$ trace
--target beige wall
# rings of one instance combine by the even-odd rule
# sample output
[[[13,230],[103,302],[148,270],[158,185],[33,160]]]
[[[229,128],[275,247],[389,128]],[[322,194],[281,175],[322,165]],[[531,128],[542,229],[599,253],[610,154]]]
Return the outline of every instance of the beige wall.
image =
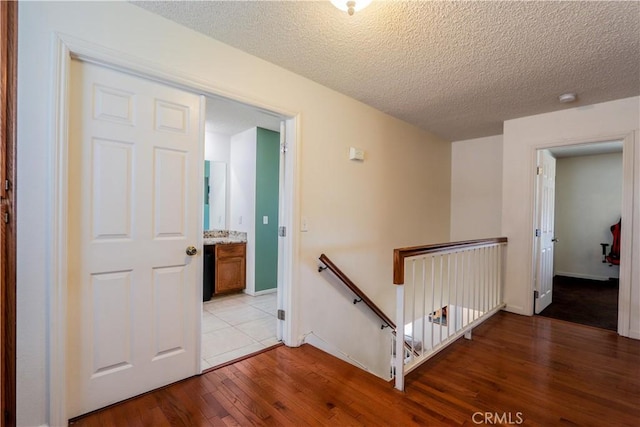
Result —
[[[502,161],[503,139],[502,135],[452,142],[451,201],[451,241],[455,241],[494,237],[500,236],[501,230],[502,200]]]
[[[633,248],[632,259],[640,259],[640,207],[638,200],[640,176],[638,172],[640,165],[640,150],[638,146],[638,129],[640,125],[640,98],[634,97],[609,102],[506,121],[504,125],[503,170],[502,234],[509,238],[507,257],[506,280],[504,298],[509,311],[522,314],[532,314],[533,294],[532,288],[533,206],[534,173],[536,149],[587,142],[595,142],[626,138],[625,159],[627,172],[623,184],[631,188],[634,195],[632,217],[628,221],[634,225],[627,228]],[[637,263],[629,263],[632,270],[630,300],[621,308],[631,314],[628,328],[631,335],[640,338],[640,273]]]
[[[554,249],[554,266],[555,274],[573,277],[579,277],[596,280],[606,280],[618,277],[619,268],[602,262],[602,251],[600,243],[612,243],[610,226],[620,220],[622,201],[622,153],[607,154],[562,158],[557,159],[556,168],[555,237],[559,240]]]
[[[120,57],[135,57],[170,70],[235,97],[299,114],[299,171],[296,207],[308,220],[309,231],[301,234],[298,225],[292,231],[298,244],[299,263],[293,266],[297,312],[289,313],[297,326],[294,345],[310,333],[330,343],[335,352],[361,363],[379,375],[388,374],[389,331],[380,332],[379,325],[362,305],[354,306],[341,289],[330,281],[328,273],[319,274],[316,269],[318,255],[326,253],[393,318],[394,292],[391,270],[392,248],[447,240],[449,236],[450,202],[450,144],[339,93],[128,4],[77,2],[70,3],[22,2],[19,16],[18,183],[25,189],[18,200],[18,419],[20,425],[40,425],[48,422],[49,402],[47,381],[52,369],[46,341],[51,328],[48,311],[56,266],[52,264],[55,226],[52,222],[55,197],[53,174],[56,148],[53,97],[55,93],[52,44],[54,33],[63,33],[119,52]],[[347,160],[350,145],[366,149],[366,161],[359,163]]]

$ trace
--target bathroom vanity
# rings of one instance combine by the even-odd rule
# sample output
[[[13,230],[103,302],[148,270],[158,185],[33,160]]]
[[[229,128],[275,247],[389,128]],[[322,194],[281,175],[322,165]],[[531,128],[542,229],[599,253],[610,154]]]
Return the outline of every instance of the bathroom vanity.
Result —
[[[204,245],[203,300],[208,301],[212,296],[217,295],[241,291],[245,289],[246,285],[246,241],[237,238],[221,237],[216,238],[205,238]]]

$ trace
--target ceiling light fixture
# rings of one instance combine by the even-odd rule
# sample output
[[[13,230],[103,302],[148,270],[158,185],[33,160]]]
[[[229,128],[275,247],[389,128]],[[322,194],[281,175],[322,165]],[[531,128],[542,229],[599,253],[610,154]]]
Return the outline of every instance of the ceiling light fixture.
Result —
[[[357,11],[361,10],[368,6],[373,0],[331,0],[332,4],[339,9],[347,12],[351,16]]]
[[[574,93],[567,93],[560,95],[559,98],[558,97],[560,103],[569,103],[573,102],[577,99],[577,95]]]

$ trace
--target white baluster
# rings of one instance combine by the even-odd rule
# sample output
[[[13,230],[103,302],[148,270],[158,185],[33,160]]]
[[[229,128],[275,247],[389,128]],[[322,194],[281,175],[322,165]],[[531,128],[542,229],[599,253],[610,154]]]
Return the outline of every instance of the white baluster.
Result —
[[[404,391],[404,326],[405,322],[404,317],[404,284],[396,285],[396,319],[395,360],[395,388],[401,391]]]
[[[422,257],[422,318],[421,322],[422,326],[422,338],[421,345],[422,349],[421,354],[424,356],[426,349],[426,323],[427,319],[426,306],[426,301],[427,297],[426,290],[426,257]]]

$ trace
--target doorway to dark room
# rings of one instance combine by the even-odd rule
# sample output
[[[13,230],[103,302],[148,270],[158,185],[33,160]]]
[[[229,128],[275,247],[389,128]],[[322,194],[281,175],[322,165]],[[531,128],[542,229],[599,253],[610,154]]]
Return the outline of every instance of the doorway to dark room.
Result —
[[[622,140],[569,146],[547,150],[555,160],[553,221],[552,232],[553,250],[550,283],[550,299],[548,303],[535,309],[539,315],[610,330],[618,331],[619,274],[619,247],[617,254],[613,253],[613,231],[621,218],[623,166],[622,159]],[[544,273],[538,268],[538,275]]]

